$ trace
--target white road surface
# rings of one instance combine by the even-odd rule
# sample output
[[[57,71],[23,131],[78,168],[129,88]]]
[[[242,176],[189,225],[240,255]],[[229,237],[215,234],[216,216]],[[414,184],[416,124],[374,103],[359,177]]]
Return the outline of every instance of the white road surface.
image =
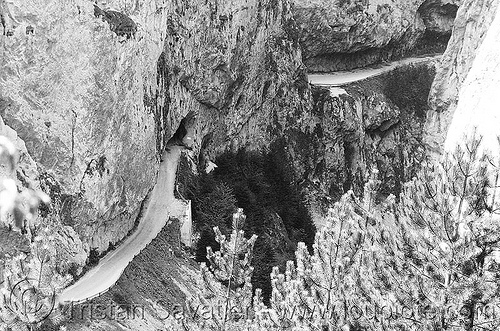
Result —
[[[341,71],[324,74],[312,74],[308,75],[308,80],[311,84],[320,86],[335,87],[342,86],[354,82],[377,76],[397,68],[398,67],[411,64],[416,64],[440,59],[442,55],[435,55],[433,56],[408,58],[390,63],[379,67],[355,69],[350,71]],[[342,91],[338,90],[336,91],[340,93]]]
[[[149,244],[159,233],[166,224],[170,216],[177,217],[184,212],[184,207],[182,202],[174,198],[174,189],[177,166],[182,147],[174,146],[167,149],[164,155],[163,161],[160,165],[157,182],[151,193],[146,209],[136,231],[129,237],[118,247],[103,258],[96,267],[87,272],[83,277],[74,284],[66,289],[59,295],[59,303],[76,302],[81,302],[95,297],[105,292],[116,283],[127,266],[137,254]]]

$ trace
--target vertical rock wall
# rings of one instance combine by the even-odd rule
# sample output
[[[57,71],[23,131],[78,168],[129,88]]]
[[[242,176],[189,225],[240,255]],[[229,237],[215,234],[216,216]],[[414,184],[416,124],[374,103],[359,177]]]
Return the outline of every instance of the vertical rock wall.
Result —
[[[299,38],[303,51],[303,58],[310,71],[323,72],[352,69],[411,55],[427,53],[440,52],[445,46],[451,32],[451,28],[460,0],[412,0],[408,1],[390,0],[347,0],[339,1],[317,0],[293,0],[295,7],[294,11],[296,20],[299,27]]]
[[[464,0],[458,11],[449,45],[438,66],[436,77],[429,98],[430,110],[427,117],[425,142],[434,153],[442,151],[448,130],[456,108],[461,88],[474,62],[478,49],[482,44],[498,9],[499,0],[491,0],[478,1],[473,0]]]
[[[157,129],[152,110],[143,106],[144,86],[155,86],[155,62],[160,53],[158,47],[152,47],[154,39],[160,40],[159,35],[155,36],[153,28],[162,24],[152,21],[153,27],[143,32],[144,38],[126,42],[110,30],[108,24],[95,17],[92,3],[85,1],[22,1],[8,1],[7,6],[15,20],[11,35],[1,37],[3,43],[0,74],[0,111],[6,123],[12,127],[25,142],[28,151],[39,167],[41,181],[51,181],[57,188],[48,192],[60,207],[59,213],[64,224],[73,226],[88,245],[103,250],[112,242],[123,237],[132,226],[142,201],[154,183],[158,166]]]
[[[317,223],[323,218],[324,212],[323,208],[351,188],[357,195],[362,195],[364,185],[373,169],[377,170],[381,185],[378,189],[381,196],[400,193],[402,183],[412,178],[424,156],[421,141],[426,109],[426,100],[434,74],[435,63],[431,62],[410,67],[403,67],[380,76],[346,85],[340,88],[313,87],[313,100],[314,130],[306,132],[296,132],[294,142],[290,144],[294,157],[292,161],[297,172],[302,175],[301,185],[307,194]]]
[[[496,15],[481,45],[477,50],[475,57],[468,74],[460,90],[457,105],[446,136],[444,150],[453,151],[457,145],[464,142],[464,134],[470,135],[474,129],[482,138],[482,149],[491,153],[497,160],[500,155],[500,77],[500,10],[497,10]]]
[[[196,113],[194,150],[198,151],[205,136],[204,155],[210,157],[228,148],[259,148],[267,145],[287,128],[307,129],[310,97],[297,40],[290,37],[296,34],[290,3],[286,1],[237,1],[213,0],[198,2],[184,0],[144,1],[120,0],[99,2],[97,11],[91,2],[83,0],[61,1],[12,0],[2,3],[2,16],[12,17],[7,28],[9,33],[1,36],[0,81],[0,114],[26,144],[27,151],[36,162],[40,175],[36,178],[51,194],[62,222],[75,228],[88,248],[95,247],[101,251],[125,236],[132,227],[145,196],[155,183],[161,152],[187,114]],[[128,27],[135,27],[130,34],[122,31]]]

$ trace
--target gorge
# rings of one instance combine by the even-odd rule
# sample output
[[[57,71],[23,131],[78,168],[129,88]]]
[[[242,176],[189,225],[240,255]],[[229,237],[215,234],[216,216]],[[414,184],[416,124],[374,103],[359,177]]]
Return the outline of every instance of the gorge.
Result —
[[[315,230],[324,227],[331,206],[349,192],[361,197],[374,170],[379,181],[376,201],[402,194],[404,183],[412,181],[427,157],[437,159],[463,141],[463,135],[476,126],[490,152],[497,148],[498,48],[500,21],[497,0],[209,0],[199,1],[177,0],[70,0],[0,0],[0,14],[3,30],[0,40],[0,134],[7,137],[18,150],[17,167],[12,177],[20,193],[30,190],[43,191],[52,202],[40,208],[38,217],[16,230],[13,215],[2,216],[0,235],[0,286],[7,287],[10,277],[29,265],[28,278],[48,283],[58,299],[52,316],[34,324],[42,330],[169,330],[180,326],[175,319],[162,319],[204,291],[194,248],[182,245],[180,235],[188,199],[193,203],[193,241],[215,243],[210,224],[201,224],[202,216],[226,208],[216,201],[228,201],[229,206],[244,207],[250,228],[259,230],[254,282],[263,288],[268,301],[271,289],[269,259],[283,268],[302,240],[312,249]],[[82,318],[68,319],[64,312],[78,304],[148,306],[141,319],[94,319],[82,313]],[[38,244],[52,252],[49,261],[39,260]],[[2,315],[0,330],[19,327]],[[221,218],[220,224],[231,225],[231,212]],[[287,214],[279,204],[299,206]],[[262,227],[251,224],[261,216]]]

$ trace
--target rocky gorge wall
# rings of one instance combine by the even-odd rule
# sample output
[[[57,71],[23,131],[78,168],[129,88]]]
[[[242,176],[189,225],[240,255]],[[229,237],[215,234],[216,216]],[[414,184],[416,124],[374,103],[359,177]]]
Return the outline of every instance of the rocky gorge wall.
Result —
[[[351,189],[358,195],[362,195],[364,185],[374,169],[378,171],[377,177],[382,184],[376,189],[382,197],[392,194],[399,195],[402,183],[414,176],[425,154],[422,144],[423,128],[427,106],[427,98],[434,77],[436,60],[412,66],[399,68],[379,76],[346,85],[340,88],[313,87],[313,98],[314,130],[304,133],[295,132],[293,146],[294,156],[292,162],[297,173],[301,175],[300,184],[309,201],[315,220],[318,225],[330,202],[338,199],[344,193]]]
[[[325,39],[315,39],[304,25],[304,16],[311,22],[325,23],[303,4],[284,1],[210,1],[192,3],[188,1],[99,1],[97,10],[92,3],[82,0],[67,1],[53,0],[43,5],[36,1],[1,0],[6,33],[1,36],[2,50],[0,81],[0,114],[5,122],[17,132],[37,166],[38,174],[33,177],[51,195],[56,206],[54,210],[65,225],[73,227],[80,237],[87,252],[93,247],[102,252],[125,236],[132,228],[146,196],[154,184],[162,151],[188,114],[197,114],[192,127],[194,136],[193,153],[203,155],[204,163],[225,150],[242,148],[257,149],[276,143],[281,144],[285,159],[294,164],[298,183],[314,173],[313,164],[343,173],[344,161],[318,162],[325,159],[323,146],[317,150],[315,156],[306,156],[305,141],[314,136],[324,143],[318,123],[329,120],[320,115],[306,78],[302,59],[325,52],[339,51],[348,54],[360,50],[381,48],[391,41],[403,47],[413,43],[415,35],[408,39],[400,38],[415,27],[411,22],[424,1],[415,1],[409,6],[400,2],[344,2],[337,9],[320,2],[313,5],[324,6],[338,24],[339,34],[325,34]],[[327,143],[327,159],[337,160],[336,153],[345,147],[336,142],[338,137],[333,136]],[[435,26],[448,28],[437,19],[428,18]],[[329,188],[321,189],[325,192],[334,192]]]
[[[75,228],[87,247],[96,247],[102,250],[125,235],[132,226],[143,199],[155,182],[159,152],[156,143],[157,128],[153,114],[142,105],[144,85],[155,84],[151,77],[154,73],[155,50],[144,40],[131,43],[121,42],[103,21],[95,18],[93,5],[85,1],[61,2],[14,1],[6,4],[14,20],[8,28],[12,35],[2,36],[2,51],[0,81],[0,113],[6,123],[11,126],[25,143],[28,151],[37,164],[39,173],[38,179],[52,198],[63,223]]]
[[[13,1],[5,4],[12,18],[7,24],[8,35],[2,36],[2,52],[0,82],[0,114],[26,144],[28,151],[37,164],[41,186],[53,188],[49,192],[55,202],[60,202],[62,222],[75,228],[88,248],[95,247],[102,251],[125,236],[132,227],[143,200],[154,184],[161,153],[168,140],[173,136],[184,116],[191,112],[197,114],[194,149],[198,151],[204,136],[211,136],[206,155],[232,147],[252,146],[256,148],[269,143],[280,131],[280,123],[296,123],[292,113],[300,118],[310,99],[297,42],[289,38],[286,30],[294,28],[290,4],[286,2],[209,1],[193,4],[188,1],[139,2],[123,1],[100,3],[101,8],[123,13],[137,23],[138,29],[133,38],[118,35],[111,31],[108,23],[95,16],[92,4],[85,1],[62,2],[54,0],[46,6],[34,1]]]
[[[310,71],[317,72],[324,72],[351,69],[388,61],[402,57],[430,53],[443,52],[446,46],[460,1],[456,0],[414,0],[410,1],[380,0],[373,1],[363,0],[347,0],[335,2],[322,0],[308,1],[294,0],[295,8],[295,18],[299,27],[299,39],[303,52],[304,62]]]
[[[427,117],[425,143],[434,155],[442,152],[447,133],[459,100],[460,91],[475,60],[476,55],[484,40],[498,10],[499,1],[495,0],[476,1],[470,0],[464,0],[458,12],[449,45],[437,68],[436,78],[433,84],[429,98],[430,110]]]
[[[293,165],[295,181],[305,194],[317,220],[324,212],[323,208],[351,187],[359,193],[372,165],[376,165],[383,181],[384,195],[396,191],[401,180],[412,173],[407,168],[418,155],[423,116],[414,114],[424,108],[407,110],[382,82],[393,78],[385,76],[346,86],[343,91],[311,87],[307,82],[305,61],[310,67],[323,55],[328,54],[328,70],[361,66],[387,59],[403,50],[410,50],[427,31],[442,35],[448,35],[456,1],[414,0],[340,1],[337,8],[324,1],[307,2],[280,0],[209,0],[205,1],[173,0],[140,1],[126,0],[99,1],[97,11],[91,2],[83,0],[62,1],[0,0],[0,11],[6,30],[0,37],[0,114],[12,137],[16,137],[26,159],[20,166],[20,173],[33,188],[40,187],[50,195],[54,203],[51,216],[62,222],[61,247],[73,247],[76,252],[66,259],[81,265],[92,247],[103,253],[110,244],[119,242],[133,227],[147,194],[154,185],[162,152],[172,138],[178,143],[176,133],[192,130],[194,140],[191,154],[201,163],[213,160],[225,150],[274,148],[282,153],[282,160]],[[480,25],[478,14],[463,20],[470,41]],[[453,63],[450,49],[442,64],[441,75],[434,84],[434,93],[441,98],[437,81],[445,87],[444,63]],[[458,47],[459,32],[456,28],[452,41],[456,52],[463,52],[464,61],[473,48]],[[458,12],[460,18],[476,5],[466,0],[466,7]],[[425,81],[431,76],[433,64],[416,69],[429,74]],[[422,84],[417,94],[427,96],[429,86]],[[403,82],[421,82],[410,74]],[[394,86],[406,86],[396,79]]]

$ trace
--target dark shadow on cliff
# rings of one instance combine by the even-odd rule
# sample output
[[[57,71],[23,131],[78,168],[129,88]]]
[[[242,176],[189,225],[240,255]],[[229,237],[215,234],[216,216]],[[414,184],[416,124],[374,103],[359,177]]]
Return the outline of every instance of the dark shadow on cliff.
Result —
[[[402,68],[398,68],[388,73],[383,86],[383,93],[392,101],[397,105],[403,114],[412,115],[416,116],[420,119],[425,119],[428,108],[427,102],[431,86],[435,76],[435,68],[424,65],[419,66],[411,65]]]
[[[367,131],[369,135],[378,137],[381,141],[374,150],[369,152],[368,163],[375,164],[379,172],[379,178],[382,182],[379,191],[379,198],[383,199],[390,194],[394,194],[398,200],[404,183],[412,179],[417,173],[425,157],[425,147],[422,140],[424,126],[428,109],[428,98],[435,75],[435,68],[431,65],[425,64],[421,65],[411,65],[398,68],[380,77],[361,82],[354,85],[355,89],[382,93],[399,111],[399,115],[394,126],[386,131],[377,130]],[[393,149],[382,152],[377,147],[383,146],[386,139],[394,139]],[[361,188],[364,183],[357,183]]]
[[[135,37],[137,30],[137,24],[129,17],[123,13],[111,10],[104,10],[100,8],[94,4],[94,16],[101,19],[109,24],[110,30],[114,32],[116,35],[125,37],[128,39]]]

